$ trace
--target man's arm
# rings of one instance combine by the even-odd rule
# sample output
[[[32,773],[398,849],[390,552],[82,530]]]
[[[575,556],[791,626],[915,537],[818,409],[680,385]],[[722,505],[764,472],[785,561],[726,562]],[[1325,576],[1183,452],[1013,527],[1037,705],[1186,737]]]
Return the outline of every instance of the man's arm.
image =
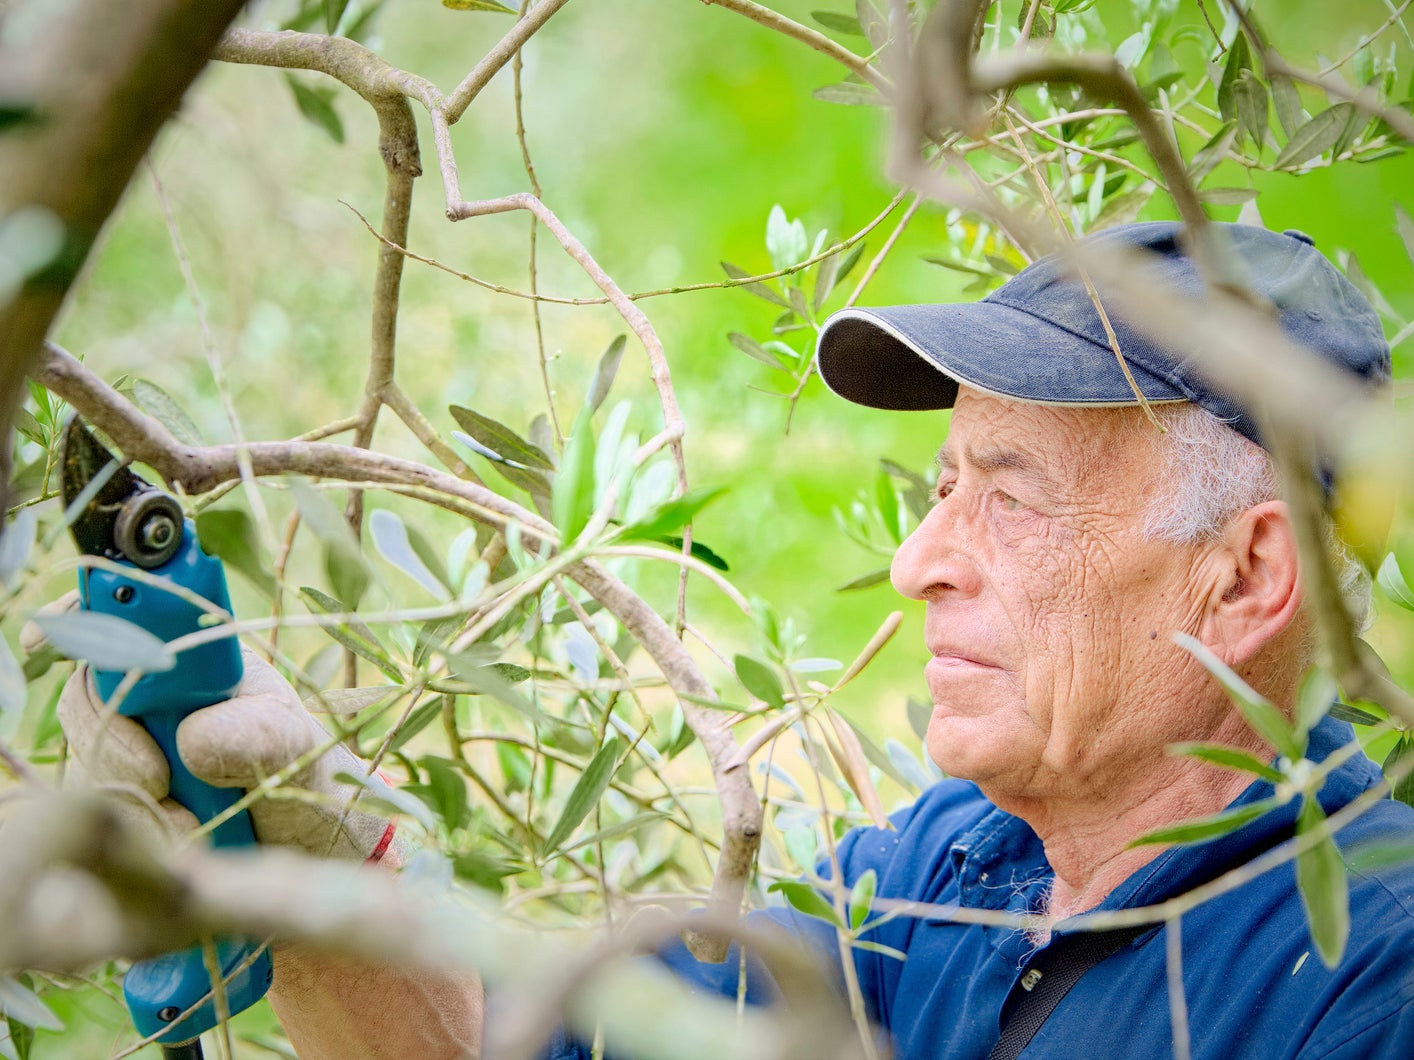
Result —
[[[268,997],[301,1060],[461,1060],[480,1056],[483,1009],[482,985],[474,975],[451,976],[414,969],[398,969],[356,958],[328,956],[299,943],[276,948],[274,955],[275,975]]]

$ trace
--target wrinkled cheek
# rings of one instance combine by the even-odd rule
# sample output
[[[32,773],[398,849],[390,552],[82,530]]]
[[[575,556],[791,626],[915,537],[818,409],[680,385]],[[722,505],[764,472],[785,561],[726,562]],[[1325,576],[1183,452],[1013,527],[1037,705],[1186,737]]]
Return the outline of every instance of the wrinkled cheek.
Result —
[[[1096,665],[1094,654],[1096,641],[1086,619],[1073,613],[1047,610],[1053,607],[1074,606],[1052,602],[1042,605],[1031,633],[1024,682],[1024,697],[1027,711],[1037,728],[1047,733],[1047,743],[1067,760],[1084,751],[1079,742],[1098,720],[1090,716],[1098,705],[1108,699],[1096,678],[1104,675],[1105,667]]]

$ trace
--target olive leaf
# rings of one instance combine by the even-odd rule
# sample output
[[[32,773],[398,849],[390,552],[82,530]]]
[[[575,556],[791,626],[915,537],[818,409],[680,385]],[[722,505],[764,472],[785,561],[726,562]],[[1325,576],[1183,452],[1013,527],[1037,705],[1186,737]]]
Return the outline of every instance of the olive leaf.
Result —
[[[1298,887],[1307,916],[1313,942],[1327,968],[1334,968],[1343,954],[1349,937],[1350,919],[1347,875],[1344,863],[1332,837],[1327,833],[1315,845],[1298,855],[1296,867]],[[1304,798],[1297,825],[1297,836],[1311,835],[1325,824],[1326,816],[1317,800],[1309,795]]]
[[[789,881],[781,880],[772,884],[768,889],[782,894],[792,907],[803,913],[826,921],[838,927],[844,926],[831,903],[808,883],[801,881]]]
[[[517,13],[514,9],[498,2],[498,0],[442,0],[443,6],[453,10],[462,11],[477,11],[509,14],[513,15]]]
[[[1303,758],[1305,748],[1304,732],[1298,735],[1295,727],[1273,704],[1250,687],[1242,678],[1195,638],[1177,632],[1173,637],[1174,642],[1192,654],[1220,683],[1254,730],[1280,753],[1293,762]]]
[[[36,614],[33,619],[53,646],[69,658],[86,662],[100,670],[123,672],[134,670],[155,673],[171,670],[178,659],[165,642],[147,630],[117,615],[84,610],[71,610],[62,613]]]
[[[1275,168],[1280,169],[1294,168],[1320,155],[1335,145],[1342,136],[1351,114],[1356,111],[1352,103],[1342,102],[1334,105],[1309,120],[1290,136],[1288,142],[1275,162]]]
[[[1275,797],[1225,810],[1217,814],[1158,829],[1143,835],[1130,842],[1129,847],[1158,844],[1182,845],[1209,841],[1230,833],[1282,804],[1282,800]]]
[[[453,404],[448,409],[460,427],[474,440],[489,451],[491,457],[527,468],[553,470],[554,465],[546,453],[523,438],[509,427],[476,411]]]
[[[734,669],[743,687],[752,695],[778,710],[784,706],[784,695],[781,683],[775,672],[767,665],[751,657],[738,654],[734,661]]]
[[[293,76],[287,74],[285,78],[300,113],[308,120],[328,135],[335,143],[343,144],[345,137],[342,120],[332,104],[333,92],[326,88],[312,88]]]
[[[560,848],[561,844],[571,835],[599,800],[608,786],[617,767],[620,741],[617,735],[611,734],[587,766],[569,795],[560,817],[542,845],[542,853],[547,854]]]

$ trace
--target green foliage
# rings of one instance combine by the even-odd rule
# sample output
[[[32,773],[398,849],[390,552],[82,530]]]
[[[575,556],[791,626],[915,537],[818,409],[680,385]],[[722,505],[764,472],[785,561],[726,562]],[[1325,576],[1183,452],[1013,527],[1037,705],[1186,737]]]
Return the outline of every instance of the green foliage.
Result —
[[[570,837],[604,794],[619,763],[620,746],[618,736],[611,735],[590,761],[570,793],[559,818],[542,845],[542,855],[555,851]]]
[[[1314,844],[1298,855],[1296,869],[1299,889],[1306,912],[1313,940],[1326,967],[1332,969],[1339,963],[1349,937],[1350,918],[1346,869],[1332,836],[1324,829],[1326,816],[1316,799],[1308,796],[1303,802],[1297,826],[1298,839],[1319,837]]]
[[[323,132],[337,144],[343,144],[345,136],[343,122],[333,104],[334,90],[325,86],[312,87],[296,77],[287,75],[286,79],[295,103],[303,117]]]
[[[1174,634],[1174,641],[1193,655],[1222,685],[1254,731],[1290,761],[1298,761],[1304,757],[1305,733],[1298,734],[1294,727],[1273,704],[1254,690],[1235,672],[1218,658],[1205,646],[1194,638],[1185,634]]]
[[[1171,753],[1187,755],[1231,769],[1249,773],[1278,784],[1283,778],[1281,773],[1247,752],[1222,745],[1195,743],[1182,743],[1170,747]]]
[[[86,662],[98,669],[124,672],[138,670],[150,673],[166,672],[176,666],[176,656],[161,639],[135,623],[115,615],[84,611],[70,611],[57,614],[37,615],[34,620],[51,644],[69,658]]]
[[[802,881],[787,881],[781,880],[771,885],[771,890],[782,893],[791,906],[803,913],[826,921],[840,928],[845,927],[833,906],[825,897],[810,884]]]
[[[267,596],[273,597],[276,590],[276,583],[260,547],[257,528],[246,511],[234,508],[202,510],[196,517],[195,523],[200,544],[205,552],[220,559],[230,568],[244,575]]]
[[[455,11],[473,11],[515,14],[515,10],[494,0],[442,0],[444,6]]]
[[[1134,846],[1161,844],[1189,844],[1209,841],[1229,834],[1260,817],[1286,800],[1270,798],[1253,803],[1228,809],[1214,815],[1154,830],[1132,841],[1129,845]]]
[[[626,540],[661,540],[690,523],[701,510],[727,492],[725,486],[693,491],[681,497],[663,503],[635,522],[621,529],[619,536]]]
[[[779,678],[769,666],[749,656],[737,655],[734,661],[734,669],[742,685],[749,693],[775,709],[781,709],[784,705],[784,692]]]
[[[574,542],[586,526],[594,509],[595,493],[595,443],[592,422],[592,409],[587,404],[576,420],[561,461],[561,466],[556,476],[552,496],[552,506],[555,524],[565,542]]]

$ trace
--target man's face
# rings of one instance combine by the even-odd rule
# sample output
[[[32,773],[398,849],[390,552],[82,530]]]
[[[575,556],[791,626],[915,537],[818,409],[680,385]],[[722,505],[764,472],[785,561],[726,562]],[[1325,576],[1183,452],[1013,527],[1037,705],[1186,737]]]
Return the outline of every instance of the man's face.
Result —
[[[977,781],[990,797],[1082,798],[1102,794],[1152,762],[1175,739],[1202,738],[1203,712],[1215,710],[1211,684],[1199,666],[1171,640],[1174,630],[1198,635],[1207,604],[1221,592],[1221,549],[1148,541],[1142,533],[1146,504],[1163,483],[1156,431],[1134,410],[1083,410],[1045,407],[1004,400],[962,388],[939,460],[938,501],[893,559],[892,577],[898,592],[927,601],[926,642],[933,655],[925,670],[934,705],[927,740],[929,752],[945,773]]]

